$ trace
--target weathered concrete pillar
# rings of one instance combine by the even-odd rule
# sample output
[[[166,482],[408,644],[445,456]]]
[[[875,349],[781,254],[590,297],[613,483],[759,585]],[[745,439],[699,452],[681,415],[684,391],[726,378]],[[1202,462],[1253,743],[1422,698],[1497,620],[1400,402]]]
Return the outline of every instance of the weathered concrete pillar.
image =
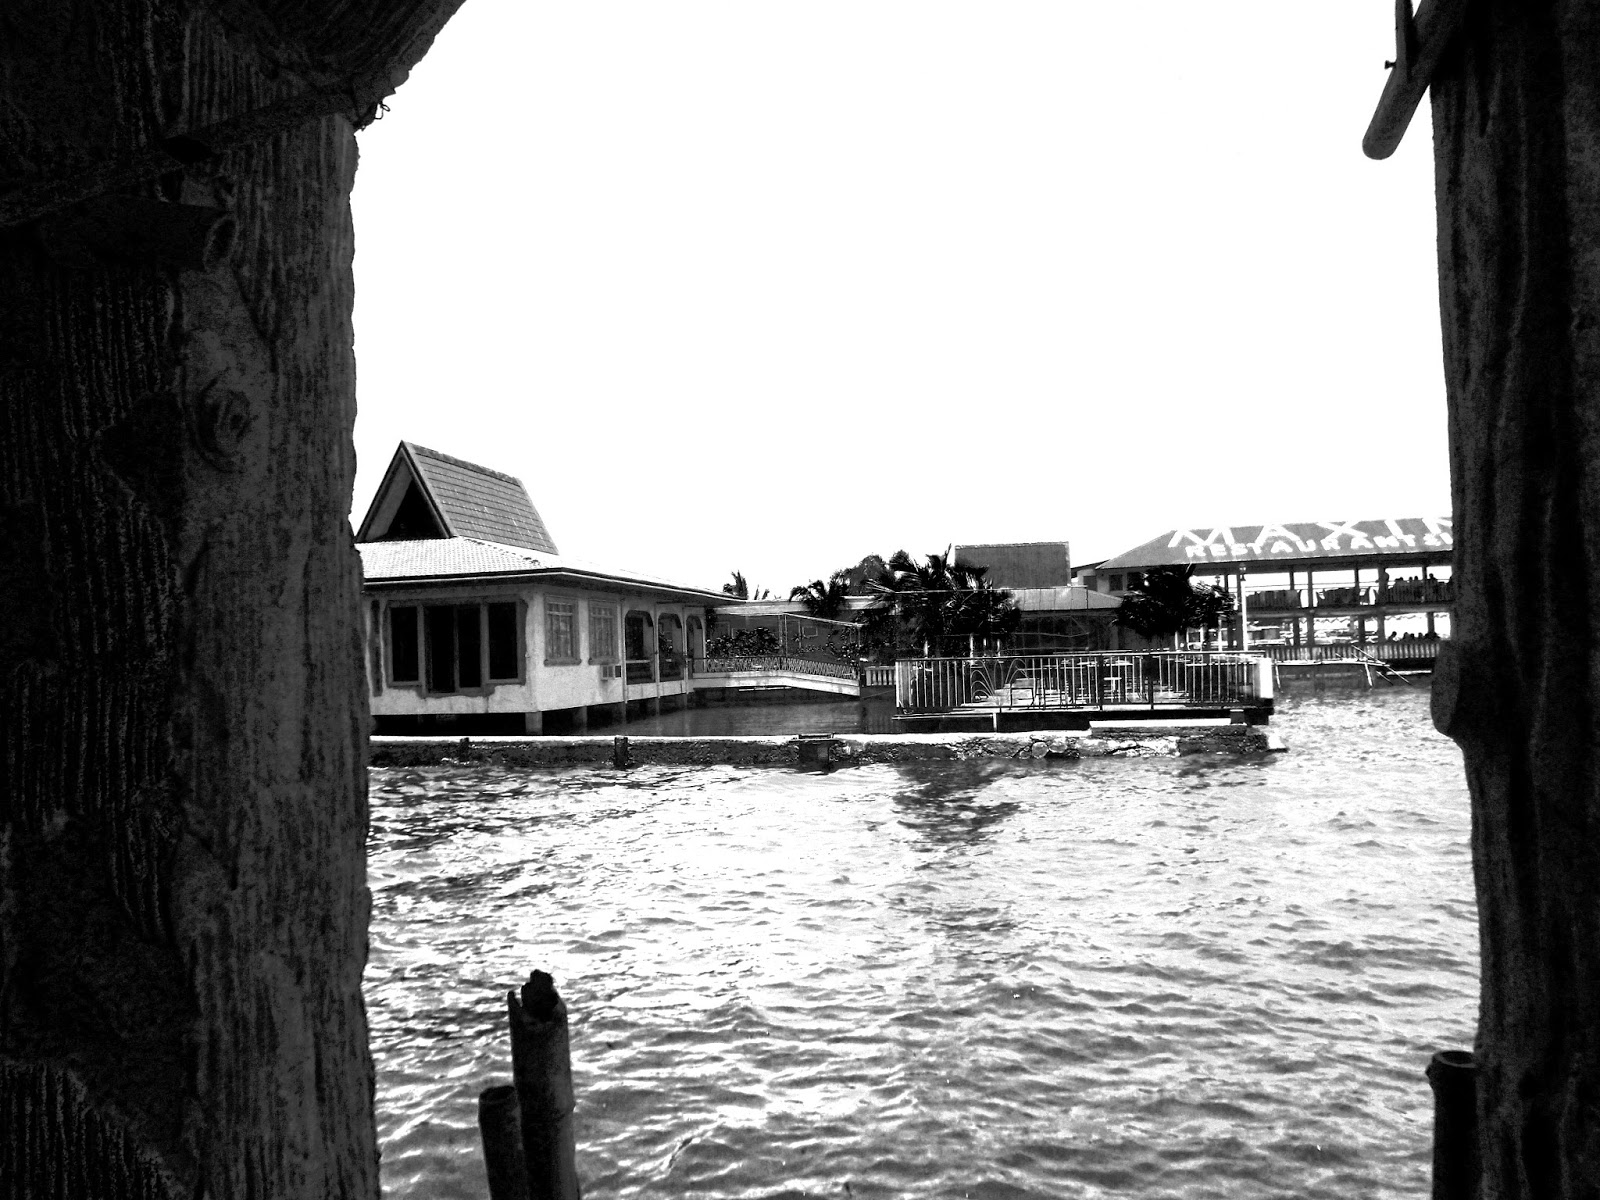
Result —
[[[523,730],[526,735],[538,735],[542,733],[543,727],[543,713],[536,711],[523,713]]]
[[[1464,29],[1433,83],[1441,303],[1451,451],[1456,601],[1451,640],[1441,645],[1434,683],[1434,721],[1461,745],[1473,801],[1473,850],[1480,918],[1479,1131],[1485,1198],[1591,1197],[1600,1174],[1600,761],[1600,576],[1600,23],[1593,4],[1479,0],[1466,6]]]

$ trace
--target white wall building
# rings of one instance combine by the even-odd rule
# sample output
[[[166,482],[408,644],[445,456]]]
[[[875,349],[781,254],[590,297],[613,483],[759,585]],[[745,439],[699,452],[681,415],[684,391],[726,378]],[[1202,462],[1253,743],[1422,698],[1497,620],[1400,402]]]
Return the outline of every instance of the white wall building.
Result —
[[[703,658],[711,610],[728,602],[723,594],[561,557],[520,480],[410,443],[401,443],[356,535],[365,577],[368,679],[377,731],[393,733],[504,733],[586,729],[592,720],[616,724],[629,715],[681,705],[693,690],[692,663]]]

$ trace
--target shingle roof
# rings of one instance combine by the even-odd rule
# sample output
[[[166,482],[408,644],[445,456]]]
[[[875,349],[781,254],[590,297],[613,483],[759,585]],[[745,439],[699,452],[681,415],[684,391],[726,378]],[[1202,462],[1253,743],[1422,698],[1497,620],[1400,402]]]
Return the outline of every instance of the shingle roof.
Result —
[[[588,576],[594,580],[677,592],[708,600],[725,599],[716,593],[630,570],[610,568],[559,555],[532,552],[524,548],[472,538],[455,538],[357,543],[366,583],[418,580],[478,579],[497,575],[560,574]]]
[[[520,479],[409,442],[404,443],[415,466],[452,534],[552,554],[559,552]]]
[[[1310,559],[1392,556],[1412,558],[1449,553],[1453,545],[1452,518],[1381,519],[1351,522],[1321,522],[1170,531],[1125,553],[1103,560],[1096,569],[1100,572],[1165,565],[1280,561],[1285,563]]]
[[[462,575],[521,573],[549,567],[549,558],[524,549],[475,539],[459,538],[358,543],[365,578],[370,581]]]

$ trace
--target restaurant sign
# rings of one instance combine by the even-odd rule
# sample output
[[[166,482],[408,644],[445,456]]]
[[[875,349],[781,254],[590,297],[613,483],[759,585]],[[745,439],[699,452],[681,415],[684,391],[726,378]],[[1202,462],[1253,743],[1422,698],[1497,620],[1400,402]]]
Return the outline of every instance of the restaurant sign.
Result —
[[[1178,530],[1103,563],[1099,569],[1218,562],[1247,562],[1369,555],[1449,552],[1453,545],[1451,518],[1401,518],[1345,522],[1313,522]]]

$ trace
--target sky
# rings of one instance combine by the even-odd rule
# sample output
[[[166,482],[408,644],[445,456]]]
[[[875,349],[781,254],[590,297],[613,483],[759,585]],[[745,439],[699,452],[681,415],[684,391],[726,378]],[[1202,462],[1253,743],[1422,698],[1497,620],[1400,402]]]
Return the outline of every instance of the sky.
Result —
[[[401,438],[521,477],[563,554],[716,588],[735,570],[778,593],[874,554],[943,552],[950,543],[1065,540],[1076,563],[1118,554],[1171,528],[1449,514],[1449,490],[1427,102],[1394,157],[1373,163],[1359,149],[1393,54],[1392,4],[1179,3],[767,0],[468,0],[377,122],[360,133],[356,191],[357,521]]]

